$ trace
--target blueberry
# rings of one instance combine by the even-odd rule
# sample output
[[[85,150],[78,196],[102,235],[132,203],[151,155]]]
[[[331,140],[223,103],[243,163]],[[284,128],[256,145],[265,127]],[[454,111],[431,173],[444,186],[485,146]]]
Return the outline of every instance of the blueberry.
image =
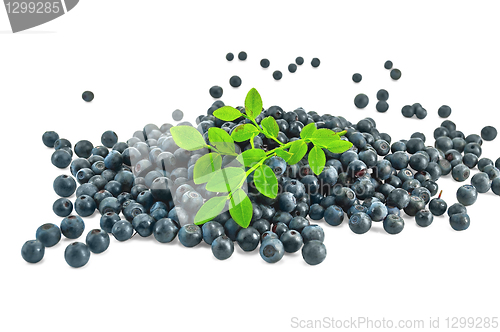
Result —
[[[78,216],[71,215],[71,216],[64,218],[61,223],[60,228],[62,234],[67,238],[71,239],[75,239],[79,238],[82,234],[85,228],[85,226],[84,222],[82,218]]]
[[[477,199],[477,191],[475,187],[471,185],[463,185],[457,190],[457,194],[456,194],[458,202],[465,206],[469,206],[475,203]]]
[[[389,179],[392,174],[392,166],[390,161],[383,159],[378,161],[377,162],[377,163],[374,169],[373,168],[374,173],[373,174],[381,180],[385,180]]]
[[[362,78],[362,75],[358,73],[356,73],[352,75],[352,78],[353,82],[357,83],[361,82]]]
[[[392,61],[388,60],[384,63],[384,68],[390,70],[388,69],[392,69],[393,65]]]
[[[297,65],[292,63],[288,65],[288,69],[290,73],[295,73],[297,69]]]
[[[138,194],[136,199],[137,203],[141,204],[146,209],[144,210],[149,210],[151,208],[155,201],[155,199],[151,191],[149,190],[144,190]]]
[[[278,70],[274,71],[272,75],[275,80],[280,80],[282,77],[282,72]]]
[[[278,239],[268,239],[261,244],[259,252],[261,256],[266,262],[271,263],[275,263],[282,259],[285,251],[282,242]]]
[[[453,148],[455,150],[456,150],[461,153],[463,152],[466,144],[467,144],[465,140],[459,137],[454,137],[456,138],[452,138]]]
[[[274,156],[265,161],[265,164],[270,167],[277,176],[281,175],[285,172],[287,165],[284,159],[280,157],[276,156]]]
[[[329,225],[336,226],[340,225],[343,221],[344,217],[344,211],[338,206],[334,205],[327,207],[324,214],[324,218],[325,220]]]
[[[120,170],[122,166],[123,161],[123,157],[121,153],[115,150],[113,150],[109,153],[108,153],[104,160],[104,165],[105,163],[106,168],[116,171]]]
[[[83,168],[79,170],[76,175],[76,178],[79,184],[83,184],[88,183],[88,181],[96,174],[89,168]]]
[[[56,132],[52,131],[46,131],[42,136],[42,140],[44,145],[50,148],[52,148],[54,147],[54,143],[59,139],[59,135]]]
[[[77,156],[81,158],[89,158],[92,154],[93,145],[90,141],[86,140],[81,140],[75,144],[74,150]]]
[[[104,190],[110,192],[115,198],[123,192],[123,187],[121,183],[117,181],[113,180],[111,180],[104,186]]]
[[[429,210],[423,209],[419,211],[418,211],[416,215],[415,216],[415,220],[417,224],[418,225],[422,227],[426,227],[430,225],[433,221],[433,215]]]
[[[349,140],[351,143],[359,149],[363,149],[366,147],[367,143],[367,142],[362,133],[357,132],[350,135]]]
[[[131,238],[133,233],[133,228],[131,223],[125,220],[120,220],[115,223],[112,228],[112,232],[111,232],[118,241],[125,241]]]
[[[380,202],[375,202],[370,205],[370,206],[367,212],[367,213],[373,221],[381,221],[385,219],[388,213],[387,207],[382,203]]]
[[[304,228],[301,233],[302,238],[304,243],[305,244],[313,240],[317,240],[321,242],[325,241],[324,240],[324,232],[322,228],[318,225],[309,225]]]
[[[238,59],[243,61],[247,59],[247,53],[243,51],[241,51],[240,53],[239,51],[238,58]]]
[[[245,251],[252,251],[256,249],[259,244],[260,240],[260,234],[254,227],[250,226],[248,227],[240,230],[238,233],[236,240],[238,243],[241,249]]]
[[[402,108],[401,112],[404,117],[409,118],[413,117],[414,114],[415,116],[415,109],[412,107],[414,106],[406,105]]]
[[[226,56],[226,60],[228,61],[232,61],[234,58],[234,54],[232,53],[227,53]]]
[[[415,154],[416,152],[421,151],[425,149],[425,145],[423,140],[420,138],[412,138],[406,142],[406,151],[411,154]]]
[[[58,226],[54,224],[48,223],[46,223],[39,227],[36,232],[36,239],[42,243],[44,247],[51,247],[58,243],[60,241],[61,237],[61,232]]]
[[[209,92],[212,97],[217,99],[222,97],[223,93],[223,89],[219,86],[212,86],[209,91]]]
[[[470,217],[465,213],[456,213],[458,214],[453,214],[450,218],[450,224],[453,229],[457,231],[460,231],[465,230],[469,227],[470,223]]]
[[[475,174],[471,179],[471,185],[475,187],[478,193],[485,193],[489,191],[491,187],[491,183],[488,174],[482,172]]]
[[[108,233],[112,233],[112,229],[115,223],[121,220],[118,214],[114,212],[107,212],[102,215],[100,219],[100,226],[104,231]]]
[[[421,197],[416,196],[412,196],[411,195],[409,204],[404,209],[405,213],[410,216],[415,216],[417,212],[425,208],[425,203]]]
[[[270,64],[270,61],[267,59],[262,59],[260,62],[261,67],[264,68],[268,68]]]
[[[407,207],[410,201],[410,196],[406,190],[399,188],[397,188],[390,192],[390,193],[387,198],[387,205],[396,207],[401,210]]]
[[[64,255],[66,261],[68,265],[75,268],[79,268],[87,264],[89,260],[90,256],[90,251],[87,245],[83,243],[79,242],[74,242],[67,246],[65,250]]]
[[[450,217],[455,214],[462,213],[467,213],[467,210],[465,206],[459,203],[456,203],[454,204],[448,208],[448,216]]]
[[[379,156],[386,156],[390,151],[390,147],[389,143],[381,139],[378,140],[377,140],[373,143],[373,147]]]
[[[431,197],[437,194],[437,192],[439,188],[438,184],[434,181],[432,180],[429,180],[422,182],[422,187],[423,187],[429,190]]]
[[[424,171],[427,167],[429,163],[429,160],[425,158],[425,156],[421,154],[416,153],[411,156],[409,160],[409,164],[414,170],[419,171]]]
[[[79,186],[76,191],[76,196],[77,198],[83,195],[86,195],[92,197],[98,192],[98,190],[96,186],[92,184],[86,183]]]
[[[73,205],[71,201],[66,198],[58,198],[53,204],[53,210],[56,215],[61,217],[65,217],[69,215],[70,215],[73,210]]]
[[[265,241],[272,239],[279,239],[278,235],[275,233],[271,231],[267,231],[261,234],[261,243],[263,243]]]
[[[152,234],[154,229],[155,219],[149,215],[145,213],[142,213],[135,216],[132,221],[132,225],[136,232],[142,237],[147,237],[151,235]]]
[[[118,137],[116,133],[110,130],[105,132],[101,135],[101,142],[104,146],[108,148],[112,148],[114,144],[116,144],[118,141]]]
[[[491,126],[485,126],[481,131],[481,137],[486,141],[491,141],[495,139],[497,135],[497,129]]]
[[[309,220],[303,217],[297,216],[292,219],[288,225],[289,229],[294,230],[301,232],[302,232],[303,229],[310,224]]]
[[[226,234],[232,241],[236,241],[237,236],[238,232],[243,228],[235,222],[234,219],[230,218],[224,225],[224,230]]]
[[[367,232],[371,227],[372,223],[372,221],[368,214],[361,212],[357,213],[356,213],[350,217],[349,222],[349,226],[352,231],[357,234],[363,234]]]
[[[450,116],[451,112],[451,108],[445,104],[438,109],[438,115],[442,118],[446,118]]]
[[[320,204],[312,204],[309,210],[309,217],[313,220],[319,220],[323,219],[325,210]]]
[[[470,169],[474,168],[478,163],[478,157],[474,154],[470,153],[466,153],[463,157],[462,160],[463,164],[467,166]]]
[[[293,253],[297,251],[302,247],[303,243],[303,239],[299,231],[293,230],[289,230],[287,231],[281,235],[280,240],[282,242],[284,249],[287,253]]]
[[[55,151],[54,151],[51,157],[51,161],[53,165],[59,168],[63,169],[69,166],[72,158],[70,153],[64,150],[57,150]]]
[[[93,175],[88,181],[88,183],[94,184],[99,190],[103,190],[105,186],[108,182],[102,175]]]
[[[313,58],[311,61],[311,63],[312,67],[317,68],[320,64],[320,60],[317,58]]]
[[[92,253],[98,254],[103,252],[108,248],[110,243],[110,239],[108,233],[100,229],[95,229],[90,231],[87,235],[86,239],[86,243],[89,249]]]
[[[396,214],[388,214],[386,218],[384,219],[383,223],[383,227],[386,232],[390,234],[397,234],[401,232],[403,230],[404,226],[404,222],[403,218]]]
[[[218,222],[213,220],[203,224],[202,229],[202,235],[203,239],[207,244],[211,245],[214,240],[218,237],[224,234],[224,227]]]
[[[444,159],[440,159],[438,162],[438,166],[439,166],[441,170],[441,174],[443,175],[447,175],[452,171],[452,167],[450,162],[448,160]]]
[[[409,157],[407,153],[403,151],[398,151],[394,152],[390,161],[392,165],[396,170],[400,170],[404,168],[408,167],[410,158]]]
[[[82,99],[86,102],[91,102],[94,98],[94,93],[90,91],[84,91],[82,94]]]
[[[439,216],[443,215],[446,211],[447,209],[447,203],[443,200],[440,198],[433,198],[429,203],[429,209],[431,213],[435,216]]]
[[[367,95],[363,94],[359,94],[355,96],[354,102],[355,106],[360,109],[361,109],[365,108],[368,104],[369,103],[369,99]]]
[[[45,248],[43,244],[38,240],[29,240],[31,241],[26,241],[22,247],[21,252],[21,254],[24,260],[29,263],[37,263],[42,260],[44,256]]]
[[[169,218],[162,218],[157,221],[154,225],[153,234],[156,240],[161,243],[168,243],[172,241],[176,237],[179,229],[178,225],[174,221]]]
[[[100,215],[110,212],[120,213],[121,209],[121,204],[119,203],[117,198],[113,197],[105,197],[99,204],[99,212],[102,214]]]
[[[479,171],[483,172],[485,167],[489,165],[494,166],[494,164],[492,160],[488,158],[480,158],[482,159],[478,160],[477,164]]]
[[[242,81],[240,77],[235,75],[230,78],[229,83],[232,87],[237,87],[241,86]]]
[[[261,234],[262,234],[265,232],[270,230],[271,228],[269,221],[268,221],[264,219],[259,219],[250,224]],[[289,220],[293,219],[292,218],[292,216],[288,214],[290,219]],[[277,215],[281,212],[279,212],[275,215]],[[286,214],[288,213],[283,213]]]
[[[295,196],[291,193],[287,192],[285,192],[278,195],[278,204],[281,211],[287,212],[291,212],[295,209],[297,205]]]
[[[96,208],[96,204],[93,198],[89,196],[85,195],[80,195],[75,201],[74,207],[77,214],[83,217],[87,217],[93,214]]]
[[[398,69],[392,69],[390,73],[390,77],[394,80],[399,80],[401,77],[401,71]]]
[[[305,62],[304,61],[303,57],[299,57],[301,56],[297,57],[295,60],[295,62],[297,65],[301,65]]]
[[[305,244],[302,248],[302,256],[305,262],[310,265],[316,265],[322,263],[326,257],[327,253],[326,246],[321,242],[316,240],[312,240]]]
[[[500,177],[494,178],[491,184],[491,189],[495,195],[500,195]]]
[[[434,146],[439,150],[443,151],[447,151],[453,148],[453,143],[452,139],[446,136],[441,136],[436,139]]]
[[[459,182],[462,182],[469,178],[470,174],[470,170],[466,165],[462,164],[458,164],[452,168],[452,175],[453,179]]]
[[[100,204],[105,198],[109,198],[113,197],[112,194],[105,190],[101,190],[94,194],[93,198],[96,204],[96,209]]]
[[[230,239],[225,235],[221,235],[215,239],[214,240],[211,245],[211,249],[214,256],[215,257],[220,260],[224,260],[230,258],[234,251],[234,245],[232,240]]]
[[[499,169],[500,169],[500,158],[497,158],[496,162],[495,160],[495,167]]]

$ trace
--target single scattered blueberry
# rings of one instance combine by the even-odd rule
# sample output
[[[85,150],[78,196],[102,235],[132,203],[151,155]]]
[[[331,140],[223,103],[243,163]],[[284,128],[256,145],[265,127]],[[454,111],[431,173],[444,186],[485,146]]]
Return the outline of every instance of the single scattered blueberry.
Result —
[[[46,131],[42,136],[42,140],[44,144],[45,145],[50,148],[52,148],[54,147],[54,143],[59,139],[59,136],[56,132],[52,131]]]
[[[254,227],[250,226],[248,227],[240,230],[238,233],[236,240],[238,243],[241,249],[245,251],[252,251],[256,249],[260,242],[260,234]]]
[[[51,161],[53,165],[59,168],[63,169],[67,167],[70,165],[72,158],[70,153],[64,150],[60,149],[55,151],[54,151],[51,157]]]
[[[274,79],[276,80],[280,80],[282,77],[282,72],[278,70],[277,70],[272,73],[274,74],[272,74]]]
[[[356,73],[352,75],[352,78],[353,82],[357,83],[361,82],[362,78],[362,75],[358,73]]]
[[[24,260],[29,263],[37,263],[42,260],[44,256],[45,248],[43,244],[38,240],[31,240],[25,242],[21,250],[21,254]]]
[[[86,239],[86,243],[89,249],[92,253],[98,254],[103,252],[108,248],[110,243],[110,239],[108,233],[100,229],[95,229],[90,231],[87,235]]]
[[[384,68],[390,70],[388,69],[392,69],[393,65],[392,61],[388,60],[384,63]]]
[[[84,91],[82,95],[82,99],[87,102],[91,102],[94,98],[94,93],[90,91]]]
[[[387,101],[389,97],[389,95],[388,91],[384,89],[380,89],[377,93],[377,95],[376,96],[379,101]]]
[[[290,64],[288,65],[288,69],[290,73],[295,73],[297,69],[297,65],[292,63],[293,64]]]
[[[74,242],[67,246],[65,250],[64,256],[66,261],[68,265],[75,268],[79,268],[87,264],[89,260],[90,256],[90,251],[87,245],[83,243],[79,242]]]
[[[241,86],[242,81],[240,77],[235,75],[230,78],[229,83],[232,87],[237,87]]]
[[[369,99],[367,95],[363,94],[359,94],[355,97],[354,102],[355,106],[360,109],[361,109],[365,108],[368,104],[369,103]]]
[[[305,262],[310,265],[317,265],[321,263],[325,260],[327,253],[326,246],[321,242],[317,240],[312,240],[304,244],[302,248],[302,256]]]
[[[398,80],[400,79],[402,74],[400,70],[398,69],[392,69],[390,73],[390,77],[394,80]]]
[[[497,135],[497,129],[491,126],[485,126],[481,131],[481,137],[486,141],[491,141],[495,139]]]
[[[320,63],[320,60],[317,58],[313,58],[311,62],[312,67],[316,68],[319,67]]]
[[[48,223],[46,223],[39,227],[36,232],[36,239],[42,243],[44,247],[51,247],[58,243],[60,241],[61,237],[61,232],[58,226],[54,224]]]
[[[303,57],[300,57],[300,56],[296,58],[295,61],[297,65],[301,65],[305,62],[304,61]]]
[[[247,59],[247,53],[243,51],[241,51],[238,55],[238,59],[241,60],[242,60],[242,61]]]
[[[478,193],[485,193],[489,191],[491,187],[491,183],[488,174],[481,172],[476,174],[471,178],[471,185],[473,185],[476,189]]]
[[[376,110],[381,113],[385,113],[388,109],[389,108],[389,104],[385,101],[378,101],[376,105]]]
[[[228,61],[232,61],[234,58],[234,54],[232,53],[227,53],[226,56],[226,60]]]
[[[438,110],[438,115],[442,118],[446,118],[450,116],[451,112],[452,111],[450,107],[446,105],[442,105]]]
[[[270,61],[267,59],[262,59],[260,62],[261,67],[264,68],[268,68],[270,64]]]
[[[212,86],[209,91],[209,92],[212,97],[217,99],[222,97],[223,93],[223,89],[219,86]]]
[[[77,156],[81,158],[89,158],[92,154],[93,145],[90,141],[86,140],[80,140],[82,141],[78,141],[75,145],[74,150]]]
[[[96,204],[93,198],[89,196],[85,195],[80,195],[75,201],[74,207],[77,214],[83,217],[87,217],[93,214],[96,208]]]

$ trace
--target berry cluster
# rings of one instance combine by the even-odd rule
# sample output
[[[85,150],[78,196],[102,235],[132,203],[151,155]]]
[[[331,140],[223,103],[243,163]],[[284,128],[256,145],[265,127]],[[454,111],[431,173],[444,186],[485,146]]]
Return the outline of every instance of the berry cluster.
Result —
[[[64,174],[54,179],[53,190],[61,197],[54,204],[54,213],[63,219],[59,226],[50,223],[42,225],[36,230],[36,240],[27,241],[22,248],[22,256],[26,261],[34,263],[43,259],[45,249],[58,243],[62,235],[71,239],[78,239],[86,229],[83,217],[91,216],[97,209],[101,215],[100,228],[89,231],[85,242],[75,242],[66,247],[65,258],[70,267],[81,267],[87,263],[91,252],[97,254],[106,250],[110,243],[109,233],[118,241],[126,241],[136,234],[142,237],[152,236],[161,243],[172,242],[176,237],[185,248],[198,245],[203,241],[210,246],[216,259],[225,260],[233,254],[235,241],[244,252],[258,249],[264,261],[271,263],[279,262],[285,254],[300,251],[307,264],[314,265],[321,263],[326,257],[323,228],[309,222],[323,220],[331,226],[341,225],[347,213],[349,227],[355,234],[363,234],[370,230],[373,222],[381,222],[387,234],[398,234],[405,228],[401,212],[414,217],[417,225],[427,227],[433,222],[433,216],[443,215],[447,210],[451,227],[456,230],[466,230],[471,222],[465,208],[475,203],[477,196],[490,190],[500,196],[500,158],[494,162],[481,156],[482,137],[475,134],[465,136],[452,121],[446,120],[434,132],[435,146],[426,146],[426,136],[415,132],[410,139],[393,142],[389,134],[378,132],[374,119],[366,118],[354,124],[342,117],[318,113],[300,108],[287,112],[278,106],[270,106],[254,118],[255,124],[261,124],[271,117],[277,125],[275,139],[261,133],[236,143],[233,152],[221,158],[219,167],[225,168],[238,162],[234,155],[251,150],[270,151],[280,145],[299,140],[311,125],[319,130],[325,128],[337,133],[345,132],[345,136],[337,139],[351,142],[349,151],[336,153],[324,148],[324,167],[318,173],[309,156],[317,147],[300,146],[305,149],[296,163],[284,162],[285,151],[264,161],[277,180],[278,188],[275,199],[263,195],[253,173],[246,179],[251,215],[249,227],[243,227],[237,223],[227,209],[201,226],[194,223],[196,214],[208,200],[220,196],[207,188],[207,183],[196,185],[193,181],[198,159],[213,156],[205,147],[193,151],[180,148],[171,133],[173,125],[147,125],[126,142],[119,142],[116,133],[107,130],[101,137],[102,145],[94,147],[89,141],[79,141],[73,149],[78,158],[72,160],[72,143],[53,132],[45,132],[42,138],[44,145],[55,149],[51,160],[56,167],[65,168],[69,165],[72,177]],[[211,143],[208,129],[215,128],[228,134],[248,123],[244,106],[233,109],[237,114],[234,121],[223,121],[213,114],[225,106],[219,99],[203,114],[196,119],[196,128],[207,145]],[[438,192],[438,179],[449,174],[458,182],[466,181],[475,166],[481,171],[472,177],[471,184],[460,187],[456,194],[458,202],[449,207],[441,197],[433,198]],[[483,136],[493,140],[493,126],[482,131]],[[376,95],[380,99],[387,99],[389,94],[383,89]],[[194,126],[186,121],[176,126]],[[76,192],[74,203],[67,199]],[[71,215],[74,206],[77,215]]]

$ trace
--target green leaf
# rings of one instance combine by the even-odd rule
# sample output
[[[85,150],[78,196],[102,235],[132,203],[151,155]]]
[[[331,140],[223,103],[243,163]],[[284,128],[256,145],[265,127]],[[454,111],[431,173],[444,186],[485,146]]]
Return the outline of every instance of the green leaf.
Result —
[[[238,189],[237,191],[233,192],[229,204],[229,212],[234,221],[243,228],[247,228],[249,225],[253,215],[253,208],[252,204],[250,200],[246,194],[242,189]]]
[[[268,166],[262,163],[255,171],[253,179],[256,187],[259,192],[266,196],[270,198],[274,198],[277,196],[278,188],[278,182],[275,174],[272,169]]]
[[[253,119],[254,119],[261,113],[263,105],[261,97],[257,90],[253,87],[248,93],[245,99],[245,105],[246,115]]]
[[[308,148],[307,144],[302,140],[297,140],[292,143],[289,150],[289,153],[293,155],[287,162],[290,166],[291,165],[298,163],[304,156],[307,152]]]
[[[327,147],[330,152],[335,153],[342,153],[346,151],[352,147],[352,143],[348,141],[343,140],[339,140],[332,143]]]
[[[238,110],[230,106],[224,106],[214,111],[213,115],[217,118],[224,121],[232,121],[237,119],[241,117],[242,113]]]
[[[237,160],[246,167],[251,167],[266,157],[266,153],[261,149],[249,149],[238,155]]]
[[[197,213],[195,217],[194,222],[196,225],[200,225],[213,219],[221,213],[225,206],[227,200],[227,196],[217,196],[219,197],[214,197],[205,202]]]
[[[222,157],[217,153],[210,153],[205,155],[204,155],[197,160],[194,167],[193,175],[193,179],[195,184],[200,184],[208,182],[214,175],[216,171],[220,170],[222,165]]]
[[[199,131],[195,128],[191,126],[175,126],[169,129],[171,133],[175,143],[180,147],[186,150],[192,151],[200,149],[207,145],[203,137]]]
[[[217,171],[211,178],[206,185],[206,190],[214,192],[228,192],[233,191],[239,188],[240,184],[246,177],[246,173],[242,168],[236,167],[227,167]]]
[[[312,136],[311,141],[315,146],[323,147],[328,148],[328,146],[333,143],[332,142],[340,140],[340,138],[336,133],[331,130],[324,128],[322,128],[315,131]]]
[[[285,149],[277,149],[276,151],[276,155],[282,158],[287,162],[293,157],[293,154],[289,153],[290,152],[283,150]]]
[[[312,138],[314,132],[317,130],[316,125],[315,123],[310,123],[303,128],[300,134],[300,137],[303,139],[308,139]]]
[[[235,150],[234,141],[231,137],[225,130],[215,127],[211,127],[208,131],[208,136],[211,144],[217,148],[221,153],[226,154],[235,154]]]
[[[276,121],[273,116],[268,116],[261,121],[261,125],[265,134],[269,136],[274,137],[276,138],[279,132],[279,127]]]
[[[239,125],[232,131],[231,136],[235,142],[242,142],[251,139],[255,136],[259,134],[259,130],[252,124],[242,124],[244,125]]]
[[[315,146],[314,146],[309,153],[308,156],[309,165],[312,171],[317,175],[319,175],[323,170],[325,166],[326,161],[326,157],[324,152],[321,147]]]

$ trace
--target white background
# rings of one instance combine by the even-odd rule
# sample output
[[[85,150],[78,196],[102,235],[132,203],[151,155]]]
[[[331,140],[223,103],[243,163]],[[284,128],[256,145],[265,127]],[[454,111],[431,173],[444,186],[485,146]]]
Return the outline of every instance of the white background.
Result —
[[[52,202],[58,198],[52,188],[52,180],[61,173],[69,174],[69,169],[60,171],[49,162],[52,150],[42,145],[41,136],[47,130],[54,130],[74,143],[85,138],[98,145],[102,132],[112,128],[123,142],[147,123],[160,124],[171,121],[171,112],[179,107],[189,120],[206,111],[213,101],[207,91],[213,84],[224,87],[223,101],[232,106],[242,105],[247,91],[254,86],[261,93],[265,107],[278,104],[288,112],[300,106],[307,110],[341,115],[354,122],[368,116],[375,118],[379,131],[390,133],[394,142],[420,130],[428,137],[427,145],[433,145],[432,132],[443,121],[437,115],[437,108],[446,103],[454,109],[451,118],[465,134],[478,133],[485,124],[500,127],[498,98],[500,69],[498,1],[421,1],[412,3],[401,1],[149,1],[85,0],[65,16],[25,32],[12,35],[5,10],[0,9],[0,101],[2,144],[2,207],[0,329],[4,331],[54,331],[119,330],[192,331],[197,330],[282,331],[291,329],[292,316],[304,320],[331,317],[342,320],[362,316],[375,320],[425,320],[440,317],[440,328],[446,327],[446,317],[500,317],[498,256],[500,224],[497,211],[500,198],[491,193],[483,194],[469,210],[472,226],[465,232],[453,232],[446,216],[436,217],[431,227],[419,228],[412,218],[405,217],[406,227],[397,237],[386,234],[379,222],[365,236],[352,233],[346,223],[336,228],[324,224],[328,256],[322,265],[308,266],[298,253],[285,256],[278,264],[266,264],[257,252],[243,253],[236,244],[234,255],[227,261],[217,261],[205,243],[189,250],[178,243],[160,244],[153,239],[136,237],[123,244],[113,239],[107,252],[92,256],[85,268],[71,269],[63,259],[64,248],[73,241],[64,238],[57,246],[47,249],[43,261],[33,266],[23,261],[19,252],[24,242],[34,238],[36,227],[48,222],[59,224],[61,219],[52,213]],[[419,101],[430,113],[425,120],[402,118],[400,107]],[[390,91],[390,109],[385,115],[375,112],[376,93],[381,87]],[[456,202],[455,193],[459,185],[448,177],[438,181],[449,206]],[[495,160],[499,155],[499,139],[483,143],[483,155]],[[382,66],[389,58],[403,74],[396,83]],[[365,110],[355,109],[352,98],[361,91],[371,98]],[[225,53],[247,51],[248,60],[226,62]],[[306,59],[294,75],[287,72],[287,65],[300,55]],[[244,83],[236,90],[227,83],[231,75],[239,75]],[[96,93],[93,103],[82,102],[81,93],[87,89]],[[99,215],[86,220],[86,232],[99,226]],[[364,75],[361,84],[354,84],[350,78],[355,71]],[[271,60],[271,67],[263,70],[258,63],[263,56]],[[280,68],[284,78],[277,83],[270,74]],[[321,67],[314,69],[309,63],[314,56],[321,59]]]

